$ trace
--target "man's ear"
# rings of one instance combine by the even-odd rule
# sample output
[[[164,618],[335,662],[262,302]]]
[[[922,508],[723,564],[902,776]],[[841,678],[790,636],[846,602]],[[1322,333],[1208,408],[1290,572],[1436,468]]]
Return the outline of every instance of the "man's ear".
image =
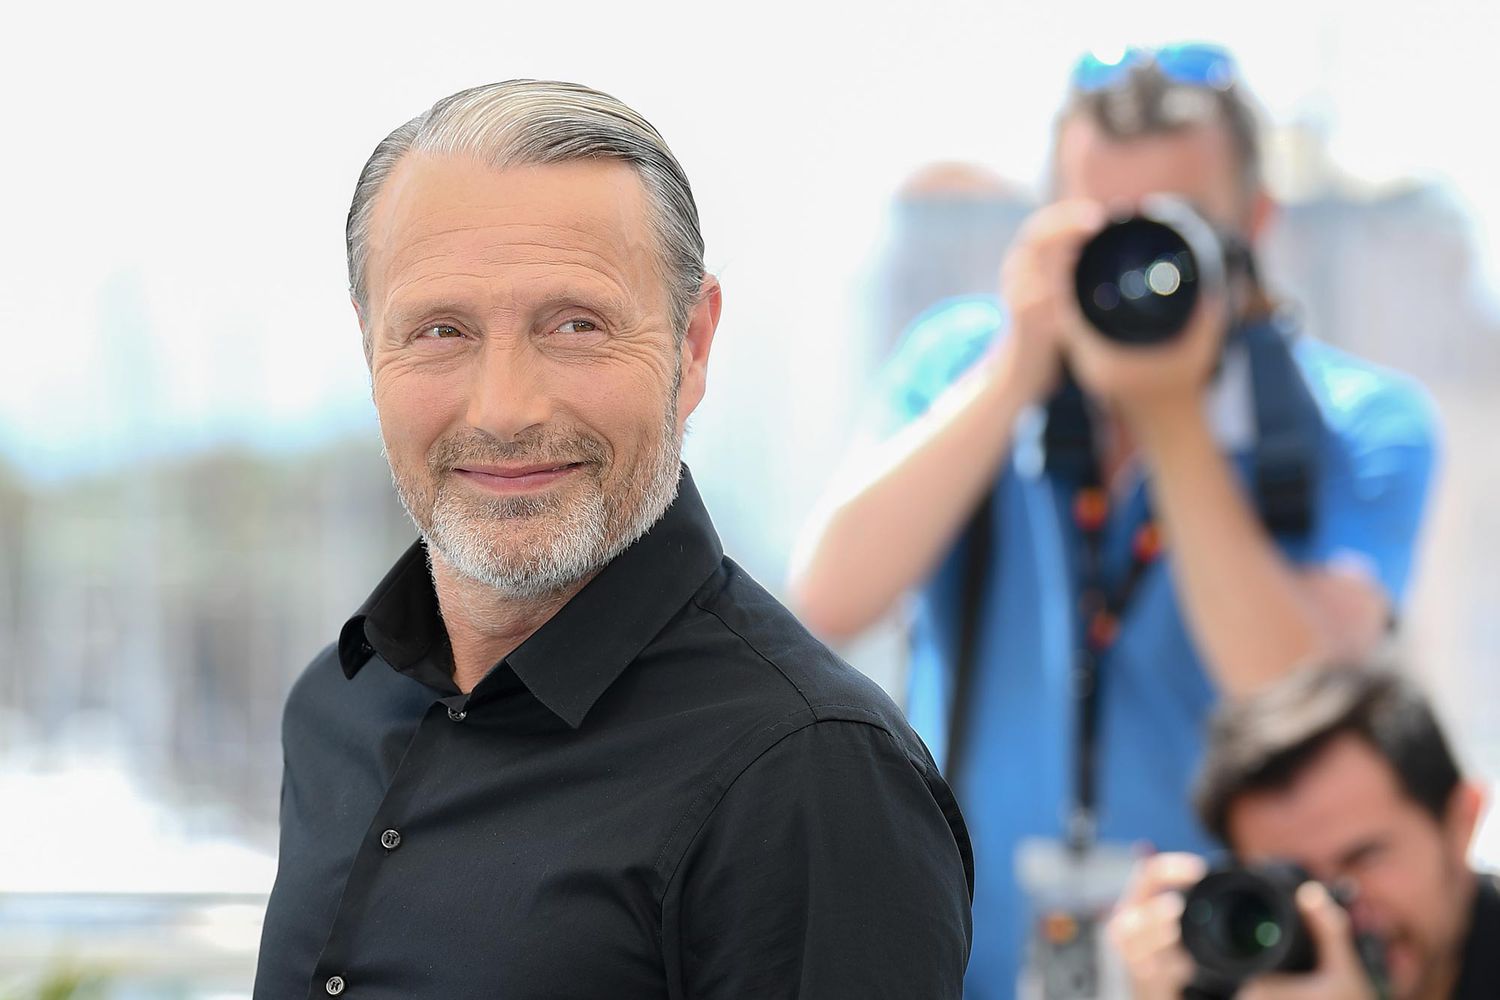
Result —
[[[1252,197],[1248,215],[1246,235],[1252,245],[1258,245],[1264,237],[1279,213],[1279,206],[1264,188],[1258,188]]]
[[[1446,809],[1446,826],[1454,853],[1460,859],[1467,858],[1473,839],[1486,804],[1486,794],[1482,784],[1469,780],[1462,780],[1453,790]]]
[[[689,316],[688,324],[679,348],[680,374],[677,421],[679,435],[683,431],[688,417],[696,408],[705,394],[708,358],[722,309],[722,291],[718,280],[711,275],[705,275],[697,300]]]

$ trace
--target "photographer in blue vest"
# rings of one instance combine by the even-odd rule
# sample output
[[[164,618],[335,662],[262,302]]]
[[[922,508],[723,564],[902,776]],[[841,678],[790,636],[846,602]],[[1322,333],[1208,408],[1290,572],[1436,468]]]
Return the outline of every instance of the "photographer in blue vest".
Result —
[[[914,594],[907,713],[944,768],[969,821],[976,851],[975,940],[965,989],[979,1000],[1013,997],[1026,954],[1046,996],[1089,996],[1096,970],[1063,959],[1096,943],[1109,863],[1143,840],[1160,849],[1204,852],[1213,842],[1190,812],[1188,789],[1202,750],[1202,725],[1219,701],[1251,695],[1307,662],[1362,658],[1386,636],[1404,597],[1433,461],[1435,429],[1429,400],[1417,384],[1304,336],[1260,282],[1254,250],[1275,212],[1262,183],[1255,115],[1230,54],[1214,46],[1188,44],[1080,60],[1054,134],[1051,200],[1024,224],[1001,270],[999,294],[940,302],[914,323],[888,364],[880,389],[890,419],[836,480],[798,548],[790,587],[795,607],[814,630],[833,640],[854,636]],[[1189,244],[1100,280],[1131,239],[1126,219],[1163,224]],[[1046,883],[1100,882],[1097,898],[1073,900],[1067,921],[1050,920]],[[1123,313],[1176,304],[1180,322],[1142,336]]]

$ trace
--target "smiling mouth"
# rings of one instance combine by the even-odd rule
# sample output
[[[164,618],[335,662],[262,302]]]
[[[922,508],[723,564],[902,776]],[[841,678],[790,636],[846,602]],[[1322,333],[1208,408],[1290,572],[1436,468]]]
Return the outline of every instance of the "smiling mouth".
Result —
[[[461,465],[454,468],[454,472],[476,475],[481,475],[499,478],[516,479],[537,475],[560,473],[582,466],[583,462],[554,462],[550,463],[534,463],[521,466],[507,466],[484,464]]]
[[[510,466],[479,464],[455,466],[453,472],[459,477],[487,491],[506,493],[542,489],[568,477],[584,467],[585,463],[580,462],[562,463],[550,462]]]

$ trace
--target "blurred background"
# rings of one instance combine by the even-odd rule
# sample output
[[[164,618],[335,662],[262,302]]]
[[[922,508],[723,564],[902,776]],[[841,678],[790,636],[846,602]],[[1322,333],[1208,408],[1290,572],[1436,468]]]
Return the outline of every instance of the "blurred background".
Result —
[[[1429,681],[1469,767],[1492,782],[1500,773],[1500,471],[1490,436],[1500,419],[1500,178],[1486,108],[1499,12],[1489,3],[1432,2],[1389,17],[1367,4],[1269,0],[1252,4],[932,1],[922,4],[483,4],[29,5],[9,13],[0,79],[4,127],[0,190],[0,996],[248,997],[262,905],[275,871],[280,703],[291,684],[413,536],[390,491],[345,280],[342,232],[354,179],[375,142],[442,94],[516,75],[575,79],[616,94],[659,126],[691,177],[725,304],[706,401],[691,427],[686,454],[731,555],[778,591],[797,530],[862,424],[880,362],[914,313],[941,295],[990,289],[1008,234],[1040,196],[1052,118],[1079,53],[1192,38],[1229,45],[1266,113],[1271,186],[1285,206],[1264,257],[1274,287],[1298,305],[1312,333],[1425,380],[1445,421],[1444,457],[1401,644]],[[899,618],[844,653],[899,696],[903,666]],[[912,213],[952,213],[952,239],[924,245]],[[1480,859],[1500,862],[1500,829],[1486,825]]]

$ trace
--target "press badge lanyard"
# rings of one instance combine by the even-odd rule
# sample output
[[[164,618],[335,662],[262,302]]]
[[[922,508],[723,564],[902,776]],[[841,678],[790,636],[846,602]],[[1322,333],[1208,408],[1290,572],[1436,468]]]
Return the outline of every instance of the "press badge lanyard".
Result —
[[[1150,512],[1132,539],[1131,565],[1114,590],[1107,589],[1103,572],[1103,538],[1110,512],[1110,495],[1102,483],[1092,424],[1082,392],[1070,378],[1050,405],[1045,444],[1050,466],[1066,481],[1082,483],[1074,497],[1072,516],[1082,538],[1078,615],[1080,631],[1073,684],[1075,723],[1074,795],[1067,821],[1067,844],[1075,853],[1085,852],[1097,834],[1097,783],[1101,693],[1101,666],[1116,643],[1122,619],[1147,569],[1161,557],[1163,538]],[[1275,319],[1243,325],[1231,332],[1230,341],[1242,343],[1248,355],[1256,424],[1256,441],[1253,453],[1253,492],[1262,523],[1272,534],[1287,537],[1303,536],[1310,532],[1321,415],[1290,353],[1290,330]]]
[[[1102,662],[1116,643],[1123,618],[1147,570],[1159,559],[1163,545],[1160,531],[1149,514],[1131,538],[1131,562],[1123,578],[1112,589],[1106,585],[1103,562],[1104,534],[1110,515],[1110,494],[1101,482],[1096,461],[1073,497],[1072,516],[1081,537],[1077,615],[1080,633],[1072,682],[1075,732],[1074,793],[1067,825],[1067,846],[1081,854],[1093,843],[1097,825],[1097,764]]]
[[[1083,440],[1072,442],[1074,481],[1080,483],[1071,500],[1071,517],[1080,534],[1077,607],[1079,628],[1071,695],[1075,728],[1072,794],[1067,824],[1067,844],[1078,852],[1087,848],[1095,836],[1097,800],[1097,751],[1101,694],[1101,665],[1117,639],[1123,617],[1147,569],[1159,559],[1162,549],[1162,536],[1150,514],[1131,539],[1131,563],[1116,587],[1110,588],[1104,578],[1103,556],[1104,536],[1111,509],[1109,493],[1103,485],[1089,430],[1081,429]],[[949,783],[955,787],[966,760],[969,722],[974,714],[972,694],[993,530],[994,498],[987,495],[966,529],[964,547],[967,554],[962,569],[955,700],[950,715],[945,771]]]

